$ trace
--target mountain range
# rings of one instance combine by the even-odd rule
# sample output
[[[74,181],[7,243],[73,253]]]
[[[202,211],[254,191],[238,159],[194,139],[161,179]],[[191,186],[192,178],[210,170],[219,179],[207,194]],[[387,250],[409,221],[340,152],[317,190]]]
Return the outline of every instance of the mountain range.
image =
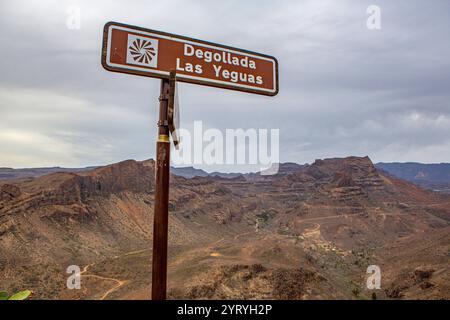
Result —
[[[385,168],[377,168],[367,156],[317,160],[309,165],[283,164],[278,175],[262,176],[257,173],[231,176],[192,173],[187,169],[172,171],[170,191],[168,297],[174,299],[450,299],[450,196],[423,188],[395,176]],[[146,299],[150,298],[155,166],[154,160],[140,161],[128,160],[115,164],[82,170],[56,169],[43,175],[8,177],[0,182],[0,290],[11,292],[31,288],[34,299]],[[382,289],[371,290],[366,287],[368,265],[380,266],[382,274]],[[71,290],[66,287],[69,266],[78,266],[81,271],[81,290]]]
[[[450,193],[450,163],[428,164],[409,162],[407,163],[377,163],[376,167],[402,179],[409,181],[421,186],[437,191]]]
[[[442,163],[428,164],[412,162],[401,163],[397,162],[387,163],[380,162],[375,164],[376,168],[384,171],[394,176],[411,182],[426,188],[438,189],[434,191],[446,191],[450,190],[450,163]],[[96,166],[81,168],[67,168],[55,167],[19,169],[0,167],[0,180],[7,180],[32,177],[37,177],[52,173],[61,172],[79,172],[92,170],[99,167]],[[244,174],[240,173],[210,172],[192,167],[174,167],[171,169],[173,174],[187,178],[213,176],[225,178],[235,178],[241,175],[246,176],[254,175],[259,173],[254,173]],[[281,163],[279,166],[279,174],[290,174],[310,164],[301,165],[294,163]]]

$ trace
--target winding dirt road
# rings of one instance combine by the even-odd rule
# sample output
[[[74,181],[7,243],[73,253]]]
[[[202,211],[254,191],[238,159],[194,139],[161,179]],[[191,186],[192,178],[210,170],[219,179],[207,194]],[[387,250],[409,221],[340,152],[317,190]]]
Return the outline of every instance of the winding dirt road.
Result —
[[[102,300],[106,299],[108,295],[117,290],[129,281],[125,280],[121,280],[114,278],[105,277],[93,274],[86,274],[91,266],[95,265],[95,263],[93,263],[85,266],[80,274],[80,276],[85,277],[89,277],[107,281],[111,281],[116,283],[116,285],[108,290],[101,296],[100,300]]]
[[[106,281],[111,281],[116,283],[113,287],[108,290],[101,296],[100,300],[105,300],[110,294],[114,292],[120,288],[128,282],[128,280],[122,280],[114,278],[106,277],[101,276],[93,274],[85,274],[88,272],[89,268],[96,264],[97,263],[93,263],[86,265],[80,273],[80,276],[89,277]],[[121,255],[114,256],[113,258],[116,259],[123,257],[129,256],[135,254],[143,253],[144,252],[152,250],[150,249],[140,249],[142,250],[137,250],[128,252]]]

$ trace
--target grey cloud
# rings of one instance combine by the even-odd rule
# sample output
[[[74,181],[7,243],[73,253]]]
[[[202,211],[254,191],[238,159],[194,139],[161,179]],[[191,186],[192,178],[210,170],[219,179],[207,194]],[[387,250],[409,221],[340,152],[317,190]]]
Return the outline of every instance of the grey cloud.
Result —
[[[250,49],[276,56],[280,63],[280,93],[275,99],[184,84],[179,85],[183,126],[189,127],[196,120],[203,120],[206,126],[219,128],[280,128],[281,161],[310,162],[316,158],[352,155],[370,155],[374,161],[403,161],[448,162],[450,158],[450,133],[448,128],[450,88],[450,44],[447,40],[450,26],[448,1],[376,1],[382,11],[382,30],[369,32],[366,27],[366,9],[373,1],[330,0],[288,1],[130,1],[123,3],[80,1],[44,1],[36,2],[7,0],[0,5],[0,71],[0,166],[28,166],[53,165],[81,166],[106,163],[129,158],[143,159],[153,157],[159,81],[152,79],[106,72],[100,65],[102,29],[105,22],[113,20]],[[82,15],[81,30],[68,30],[65,25],[68,5],[79,5]]]

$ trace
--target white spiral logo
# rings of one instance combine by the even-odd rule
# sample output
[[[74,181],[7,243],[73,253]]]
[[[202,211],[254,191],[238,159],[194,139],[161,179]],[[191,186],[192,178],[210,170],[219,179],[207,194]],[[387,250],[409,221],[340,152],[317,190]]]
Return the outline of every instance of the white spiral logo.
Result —
[[[155,49],[153,46],[151,41],[147,40],[139,39],[139,38],[135,40],[134,40],[132,44],[129,48],[130,51],[129,51],[132,56],[134,60],[140,63],[149,64],[152,60],[156,54]]]

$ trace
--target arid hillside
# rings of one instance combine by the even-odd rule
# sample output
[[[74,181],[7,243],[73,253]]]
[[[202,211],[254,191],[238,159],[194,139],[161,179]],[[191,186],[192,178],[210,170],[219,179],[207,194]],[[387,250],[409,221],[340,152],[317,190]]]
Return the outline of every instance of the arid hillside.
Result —
[[[318,160],[310,165],[292,167],[276,176],[244,175],[228,178],[216,176],[186,178],[171,175],[169,237],[169,297],[196,299],[233,298],[256,299],[360,299],[368,298],[419,299],[450,298],[450,196],[426,190],[377,170],[368,157]],[[150,298],[154,185],[154,161],[128,161],[79,172],[58,172],[38,177],[0,181],[0,290],[10,292],[27,288],[34,291],[33,299],[146,299]],[[382,289],[373,291],[366,289],[367,265],[379,265],[382,271]],[[82,271],[80,290],[68,290],[66,268],[76,264]]]

